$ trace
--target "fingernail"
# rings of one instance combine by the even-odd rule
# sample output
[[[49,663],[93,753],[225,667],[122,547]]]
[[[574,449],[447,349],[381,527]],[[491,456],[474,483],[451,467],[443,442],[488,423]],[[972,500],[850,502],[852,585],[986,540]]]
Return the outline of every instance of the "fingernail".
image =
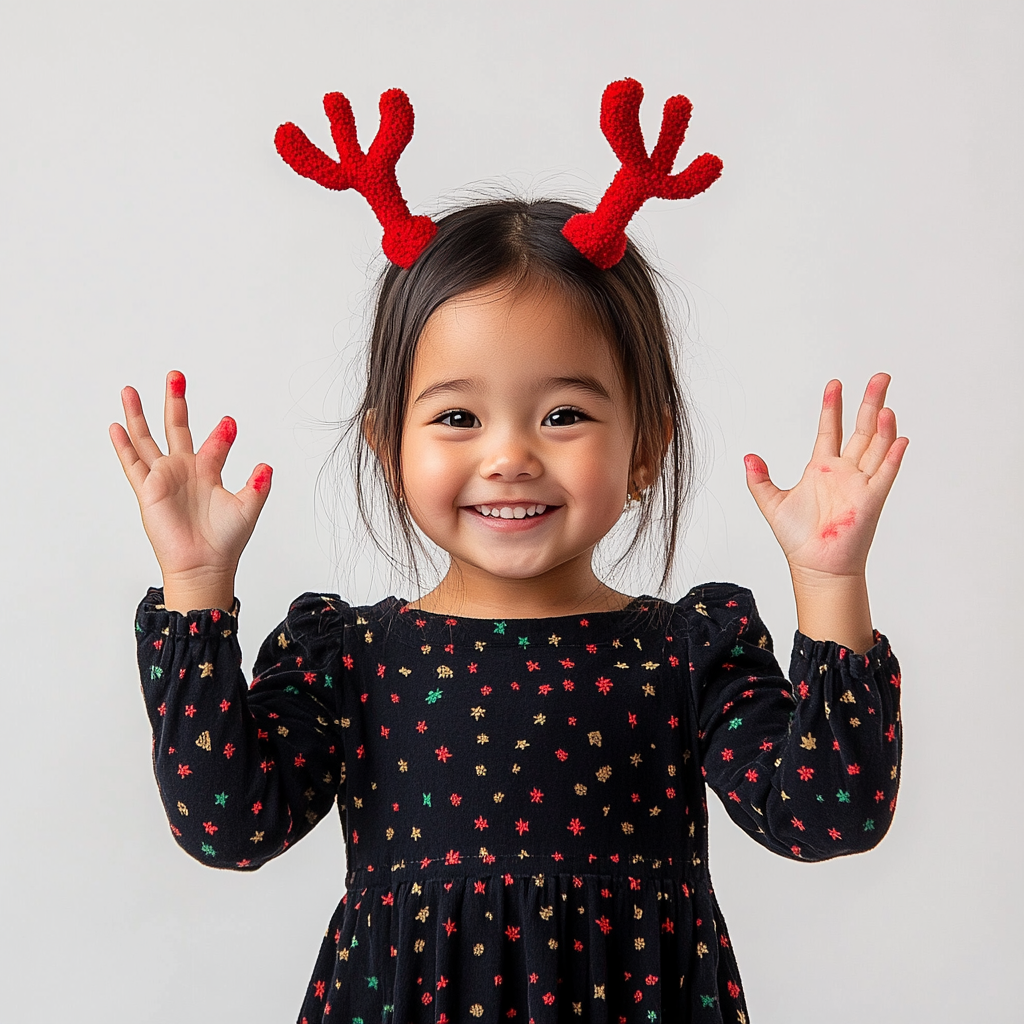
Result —
[[[217,426],[215,434],[217,440],[228,445],[232,444],[237,435],[237,425],[231,416],[225,416]]]
[[[178,371],[172,371],[168,378],[168,387],[173,397],[179,398],[184,397],[186,384],[184,375]]]
[[[258,468],[254,476],[252,485],[254,490],[258,493],[262,493],[269,486],[273,471],[271,467],[265,464],[261,464]]]

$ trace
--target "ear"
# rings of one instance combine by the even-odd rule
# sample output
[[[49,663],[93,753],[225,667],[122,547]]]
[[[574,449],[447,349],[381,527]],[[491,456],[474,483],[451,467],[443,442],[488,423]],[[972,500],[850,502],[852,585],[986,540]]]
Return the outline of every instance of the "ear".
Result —
[[[660,467],[665,454],[672,440],[674,432],[673,423],[670,411],[667,406],[663,409],[662,426],[662,448],[656,453],[645,453],[633,466],[631,480],[638,490],[644,490],[658,479],[660,475]]]
[[[363,435],[367,444],[374,454],[382,468],[389,487],[395,494],[394,477],[390,469],[386,454],[381,451],[380,438],[376,429],[376,409],[371,407],[364,415],[361,427]]]

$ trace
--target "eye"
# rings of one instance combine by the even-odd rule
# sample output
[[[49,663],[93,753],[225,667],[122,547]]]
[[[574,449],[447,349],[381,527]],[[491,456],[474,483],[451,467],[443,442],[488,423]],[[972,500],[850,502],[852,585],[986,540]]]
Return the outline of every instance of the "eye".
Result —
[[[468,411],[459,409],[447,412],[437,419],[435,422],[448,426],[463,428],[478,426],[480,425],[476,417]]]
[[[541,425],[560,427],[563,426],[571,426],[590,418],[579,409],[571,406],[564,406],[556,409],[547,415]]]

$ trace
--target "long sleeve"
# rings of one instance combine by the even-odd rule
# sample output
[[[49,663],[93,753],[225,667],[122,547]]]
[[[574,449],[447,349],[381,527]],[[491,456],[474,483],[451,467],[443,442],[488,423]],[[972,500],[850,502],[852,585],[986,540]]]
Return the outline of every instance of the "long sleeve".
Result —
[[[700,732],[700,751],[705,779],[722,801],[731,818],[761,844],[782,855],[803,860],[820,860],[868,850],[880,841],[891,823],[899,780],[901,741],[899,706],[900,669],[885,637],[876,632],[874,646],[865,654],[857,654],[832,642],[815,641],[796,632],[788,680],[784,677],[774,655],[772,642],[748,590],[725,584],[714,584],[694,590],[680,605],[689,629],[691,658],[690,675]]]
[[[236,615],[218,610],[191,611],[186,615],[164,609],[162,590],[151,589],[137,610],[136,631],[143,694],[152,727],[154,770],[170,826],[179,845],[193,857],[213,867],[255,870],[304,836],[331,807],[345,780],[340,678],[345,604],[337,598],[305,593],[291,607],[287,617],[260,647],[250,689],[241,670]]]

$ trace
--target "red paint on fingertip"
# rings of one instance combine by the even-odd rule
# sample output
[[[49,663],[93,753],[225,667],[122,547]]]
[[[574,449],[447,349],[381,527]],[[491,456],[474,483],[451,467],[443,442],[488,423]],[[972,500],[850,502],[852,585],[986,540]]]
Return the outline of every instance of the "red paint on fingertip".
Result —
[[[184,397],[185,393],[186,383],[184,375],[178,371],[173,371],[168,378],[168,387],[172,396],[178,398]]]
[[[834,405],[841,392],[841,385],[836,384],[826,389],[823,400],[825,407],[830,407]]]
[[[257,469],[253,477],[252,484],[253,488],[257,493],[261,493],[269,487],[273,471],[268,465],[261,464]]]
[[[832,540],[838,538],[840,531],[853,525],[856,520],[856,514],[854,510],[851,510],[842,517],[828,522],[822,530],[820,535],[822,540]]]
[[[754,473],[760,475],[767,475],[767,467],[759,457],[752,454],[750,454],[744,457],[744,463],[748,472]]]
[[[231,416],[225,416],[215,429],[215,438],[222,443],[229,445],[233,443],[237,435],[237,425]]]

